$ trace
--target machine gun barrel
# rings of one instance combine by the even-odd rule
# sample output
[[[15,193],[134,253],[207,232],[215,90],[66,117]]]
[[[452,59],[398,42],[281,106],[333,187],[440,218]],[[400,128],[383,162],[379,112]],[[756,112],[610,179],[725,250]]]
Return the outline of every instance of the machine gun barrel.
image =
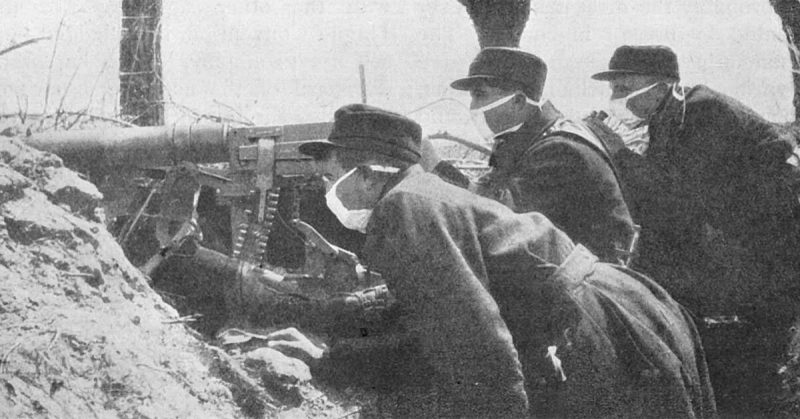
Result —
[[[238,167],[241,160],[249,160],[257,151],[255,147],[260,139],[270,139],[278,144],[326,138],[331,128],[331,123],[312,123],[291,125],[254,127],[234,127],[224,124],[197,124],[185,125],[177,124],[165,126],[46,132],[33,134],[23,140],[34,148],[56,154],[63,159],[67,166],[95,174],[110,174],[129,169],[171,166],[183,161],[195,163],[215,163],[230,162]],[[293,147],[288,149],[276,149],[275,159],[294,158],[296,151]]]
[[[56,154],[63,159],[67,166],[83,169],[96,173],[131,168],[153,167],[171,165],[181,161],[188,161],[196,163],[228,162],[229,150],[226,138],[229,129],[228,125],[218,125],[178,125],[147,127],[45,132],[34,134],[25,138],[25,142],[32,147]]]

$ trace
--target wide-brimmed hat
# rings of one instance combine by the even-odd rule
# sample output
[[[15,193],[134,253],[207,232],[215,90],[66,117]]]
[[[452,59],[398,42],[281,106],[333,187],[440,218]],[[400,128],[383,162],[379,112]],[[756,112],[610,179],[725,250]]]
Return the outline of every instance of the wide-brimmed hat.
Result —
[[[673,79],[680,80],[678,63],[676,54],[669,47],[660,45],[643,45],[639,46],[625,45],[616,49],[609,62],[609,69],[590,76],[596,80],[612,80],[624,75],[644,75],[661,76]]]
[[[452,82],[451,87],[458,90],[470,90],[480,83],[491,79],[517,83],[522,86],[524,92],[530,99],[538,101],[541,97],[547,74],[547,67],[544,61],[535,55],[516,48],[498,47],[489,47],[481,50],[470,65],[467,77]]]
[[[361,104],[350,104],[342,107],[335,112],[332,131],[326,140],[311,141],[300,145],[299,149],[301,153],[313,156],[320,156],[331,148],[341,148],[374,152],[413,163],[417,163],[421,157],[420,147],[421,141],[421,128],[418,123],[402,115],[372,106]]]

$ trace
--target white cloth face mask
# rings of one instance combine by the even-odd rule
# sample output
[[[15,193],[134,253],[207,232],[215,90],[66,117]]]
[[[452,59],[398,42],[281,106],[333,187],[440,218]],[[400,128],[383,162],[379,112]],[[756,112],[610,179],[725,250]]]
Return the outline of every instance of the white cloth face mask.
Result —
[[[372,209],[350,209],[346,208],[337,195],[337,188],[343,180],[355,173],[358,168],[356,167],[348,172],[335,182],[325,196],[327,206],[342,224],[346,228],[364,233],[366,233],[366,228],[373,211]],[[387,173],[399,173],[399,168],[393,167],[374,165],[367,166],[372,170]]]
[[[518,94],[516,93],[499,99],[482,107],[470,110],[470,115],[477,130],[481,137],[487,140],[492,140],[497,136],[509,132],[517,131],[523,124],[520,124],[499,132],[495,132],[491,129],[486,120],[485,113],[490,110],[506,104]],[[527,102],[535,106],[540,107],[543,101],[538,102],[528,98],[525,98]]]
[[[629,100],[648,91],[658,85],[661,82],[657,82],[633,92],[624,97],[609,100],[609,114],[613,116],[625,124],[630,127],[635,127],[646,120],[632,112],[627,106]]]

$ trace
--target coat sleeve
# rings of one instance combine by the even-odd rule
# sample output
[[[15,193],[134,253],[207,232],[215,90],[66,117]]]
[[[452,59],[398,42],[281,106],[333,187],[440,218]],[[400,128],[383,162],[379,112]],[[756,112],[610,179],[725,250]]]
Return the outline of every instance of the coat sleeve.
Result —
[[[679,187],[678,179],[666,170],[650,162],[646,158],[627,149],[622,149],[613,157],[623,183],[623,189],[635,221],[646,226],[656,224],[667,223],[673,226],[686,226],[693,217],[695,210],[691,204],[693,202],[684,189]]]
[[[440,391],[437,415],[480,417],[520,416],[528,409],[520,364],[509,331],[499,313],[498,306],[489,293],[479,249],[474,242],[468,243],[460,237],[470,236],[474,226],[460,209],[409,193],[396,193],[385,197],[374,211],[366,257],[372,268],[382,272],[387,279],[387,285],[408,314],[406,327],[418,340],[422,352],[434,370]]]
[[[773,259],[777,265],[793,265],[797,270],[800,266],[796,259],[796,253],[800,246],[800,169],[797,165],[798,161],[792,158],[797,142],[792,134],[767,121],[745,106],[735,101],[727,102],[716,99],[707,108],[716,109],[715,115],[720,115],[712,126],[725,135],[715,141],[726,153],[718,153],[731,161],[728,168],[729,179],[736,179],[734,189],[728,192],[728,206],[733,220],[720,226],[726,234],[736,238],[759,254],[759,259]],[[705,132],[713,137],[714,132]]]
[[[625,249],[633,233],[631,217],[614,173],[603,157],[588,146],[564,137],[546,138],[547,143],[527,152],[523,158],[523,171],[512,180],[512,192],[518,212],[538,211],[544,214],[576,242],[581,243],[605,260],[615,260],[615,247]]]
[[[579,153],[566,141],[551,140],[549,144],[525,153],[523,171],[514,180],[514,198],[520,207],[518,212],[538,211],[547,215],[552,219],[559,219],[557,215],[568,209],[567,199],[586,183],[586,165]]]

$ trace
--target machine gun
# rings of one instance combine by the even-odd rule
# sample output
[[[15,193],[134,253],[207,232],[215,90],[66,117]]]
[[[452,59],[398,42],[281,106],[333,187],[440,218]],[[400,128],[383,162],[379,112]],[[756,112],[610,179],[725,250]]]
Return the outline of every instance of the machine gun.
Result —
[[[175,291],[174,277],[193,275],[176,294],[201,293],[189,303],[187,310],[213,305],[208,299],[225,295],[226,310],[240,313],[259,312],[263,315],[264,292],[320,298],[381,284],[380,276],[361,266],[356,255],[325,238],[330,234],[339,243],[359,243],[359,235],[343,228],[329,213],[322,199],[322,186],[311,159],[299,153],[298,146],[306,141],[325,138],[331,130],[331,123],[308,124],[262,127],[233,127],[226,125],[200,125],[129,128],[41,133],[28,136],[24,141],[33,147],[59,155],[67,166],[89,175],[105,195],[108,215],[114,220],[108,226],[132,262],[159,284]],[[225,276],[225,286],[219,286],[219,275]],[[231,297],[231,290],[239,287],[238,295]],[[243,288],[245,282],[258,288]]]

